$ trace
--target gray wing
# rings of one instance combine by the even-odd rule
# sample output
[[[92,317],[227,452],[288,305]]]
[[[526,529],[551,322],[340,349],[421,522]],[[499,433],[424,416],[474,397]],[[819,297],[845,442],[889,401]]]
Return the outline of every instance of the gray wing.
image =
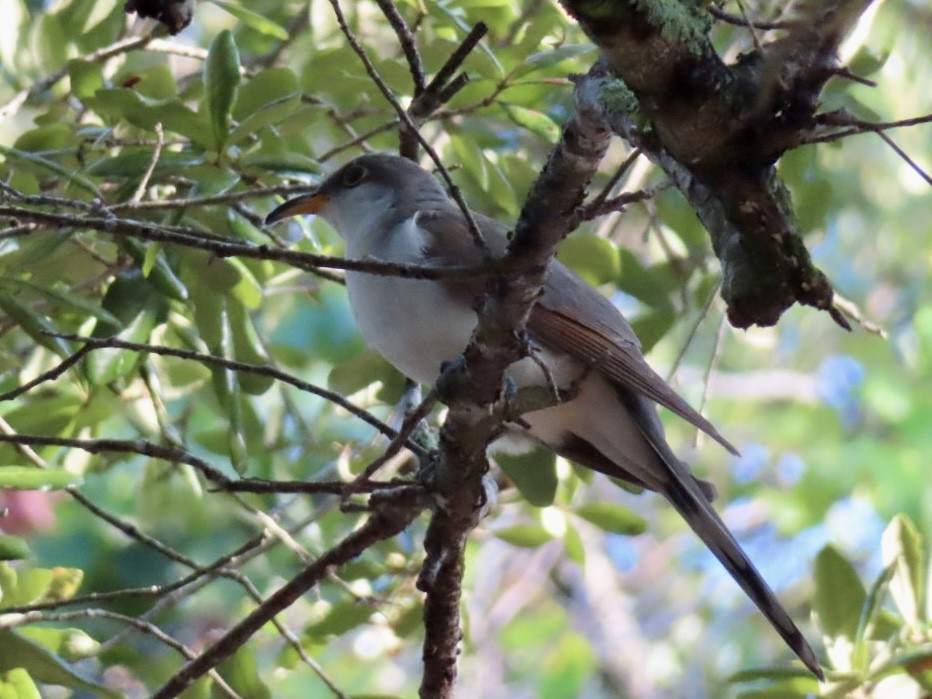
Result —
[[[590,365],[618,385],[636,391],[670,410],[714,439],[733,454],[739,453],[717,430],[709,421],[695,410],[666,383],[648,364],[642,354],[640,344],[633,330],[615,306],[564,265],[554,262],[550,267],[543,294],[532,312],[528,325],[529,332],[545,345],[559,349]]]
[[[621,387],[636,391],[670,410],[714,439],[733,454],[739,453],[709,421],[695,410],[668,385],[648,364],[643,356],[638,338],[621,313],[610,301],[561,263],[552,261],[541,297],[532,311],[527,328],[532,337],[542,345],[564,352],[591,366]],[[480,249],[475,244],[458,209],[452,205],[449,210],[418,215],[418,224],[430,233],[433,241],[425,247],[425,254],[439,265],[477,264],[483,259]],[[508,243],[508,228],[493,219],[480,215],[474,215],[493,257],[505,255]],[[487,291],[484,279],[445,282],[452,293],[473,298]]]

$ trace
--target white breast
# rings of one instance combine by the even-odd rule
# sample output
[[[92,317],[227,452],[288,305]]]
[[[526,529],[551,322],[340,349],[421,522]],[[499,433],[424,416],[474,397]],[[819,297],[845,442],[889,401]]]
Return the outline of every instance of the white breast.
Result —
[[[461,354],[470,337],[477,319],[471,308],[454,299],[437,282],[352,272],[346,272],[346,283],[352,310],[360,332],[367,343],[407,376],[423,383],[432,384],[437,378],[442,362],[454,359]],[[387,240],[383,237],[375,256],[372,236],[361,230],[347,242],[347,255],[359,259],[377,257],[387,261],[413,263],[421,259],[424,245],[424,234],[413,217],[400,224]]]
[[[346,282],[352,311],[361,335],[369,346],[381,354],[406,376],[425,384],[434,384],[443,362],[453,360],[461,355],[475,328],[477,317],[470,304],[452,296],[437,282],[347,271]],[[426,234],[417,224],[417,215],[401,222],[389,236],[380,226],[385,212],[379,205],[372,206],[372,198],[366,212],[355,217],[351,234],[343,227],[347,256],[356,259],[370,258],[412,264],[422,260]],[[507,375],[519,386],[544,385],[551,379],[562,387],[579,378],[584,370],[578,363],[562,353],[538,352],[537,361],[526,358],[511,366]],[[541,361],[550,367],[551,377],[547,376],[540,366]]]

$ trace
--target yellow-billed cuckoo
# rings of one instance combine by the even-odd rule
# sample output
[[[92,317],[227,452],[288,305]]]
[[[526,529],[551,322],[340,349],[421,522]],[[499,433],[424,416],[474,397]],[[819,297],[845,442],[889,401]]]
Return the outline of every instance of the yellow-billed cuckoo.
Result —
[[[529,437],[574,462],[665,495],[807,667],[821,679],[821,668],[810,646],[710,504],[714,489],[695,478],[668,446],[654,403],[663,405],[735,453],[718,431],[669,387],[645,362],[636,334],[613,304],[556,260],[549,267],[543,293],[533,309],[527,327],[535,357],[526,357],[508,368],[508,377],[520,387],[577,385],[571,400],[523,415],[522,424],[509,425],[509,434]],[[385,154],[369,154],[356,158],[325,179],[315,192],[283,203],[268,216],[267,224],[298,214],[320,214],[345,241],[346,257],[422,265],[455,266],[482,262],[483,257],[470,232],[465,216],[434,177],[409,160]],[[476,325],[475,298],[485,290],[482,281],[422,280],[347,271],[345,279],[352,311],[364,340],[409,378],[431,385],[437,380],[442,363],[460,357]],[[474,217],[492,255],[501,257],[507,249],[507,226],[480,214]]]

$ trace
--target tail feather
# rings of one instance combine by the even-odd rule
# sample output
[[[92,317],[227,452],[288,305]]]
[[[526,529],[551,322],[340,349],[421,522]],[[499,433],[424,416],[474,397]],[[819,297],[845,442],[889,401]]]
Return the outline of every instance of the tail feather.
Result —
[[[743,550],[705,498],[693,492],[691,487],[675,477],[664,494],[675,508],[777,631],[790,648],[811,672],[821,680],[825,680],[823,672],[812,648]]]
[[[637,423],[642,433],[666,467],[665,473],[659,474],[657,490],[665,496],[753,602],[800,660],[818,678],[824,681],[824,674],[813,650],[791,618],[733,536],[696,483],[689,470],[672,452],[663,435],[663,430],[653,406],[640,397],[623,392],[622,399]]]

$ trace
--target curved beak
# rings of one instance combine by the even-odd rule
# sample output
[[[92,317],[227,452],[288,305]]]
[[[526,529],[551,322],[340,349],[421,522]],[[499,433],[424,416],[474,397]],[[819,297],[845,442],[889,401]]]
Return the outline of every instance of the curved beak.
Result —
[[[317,191],[309,194],[293,198],[285,202],[276,208],[265,218],[265,225],[271,224],[286,218],[298,215],[306,215],[317,214],[325,207],[328,202],[330,197],[326,194]]]

